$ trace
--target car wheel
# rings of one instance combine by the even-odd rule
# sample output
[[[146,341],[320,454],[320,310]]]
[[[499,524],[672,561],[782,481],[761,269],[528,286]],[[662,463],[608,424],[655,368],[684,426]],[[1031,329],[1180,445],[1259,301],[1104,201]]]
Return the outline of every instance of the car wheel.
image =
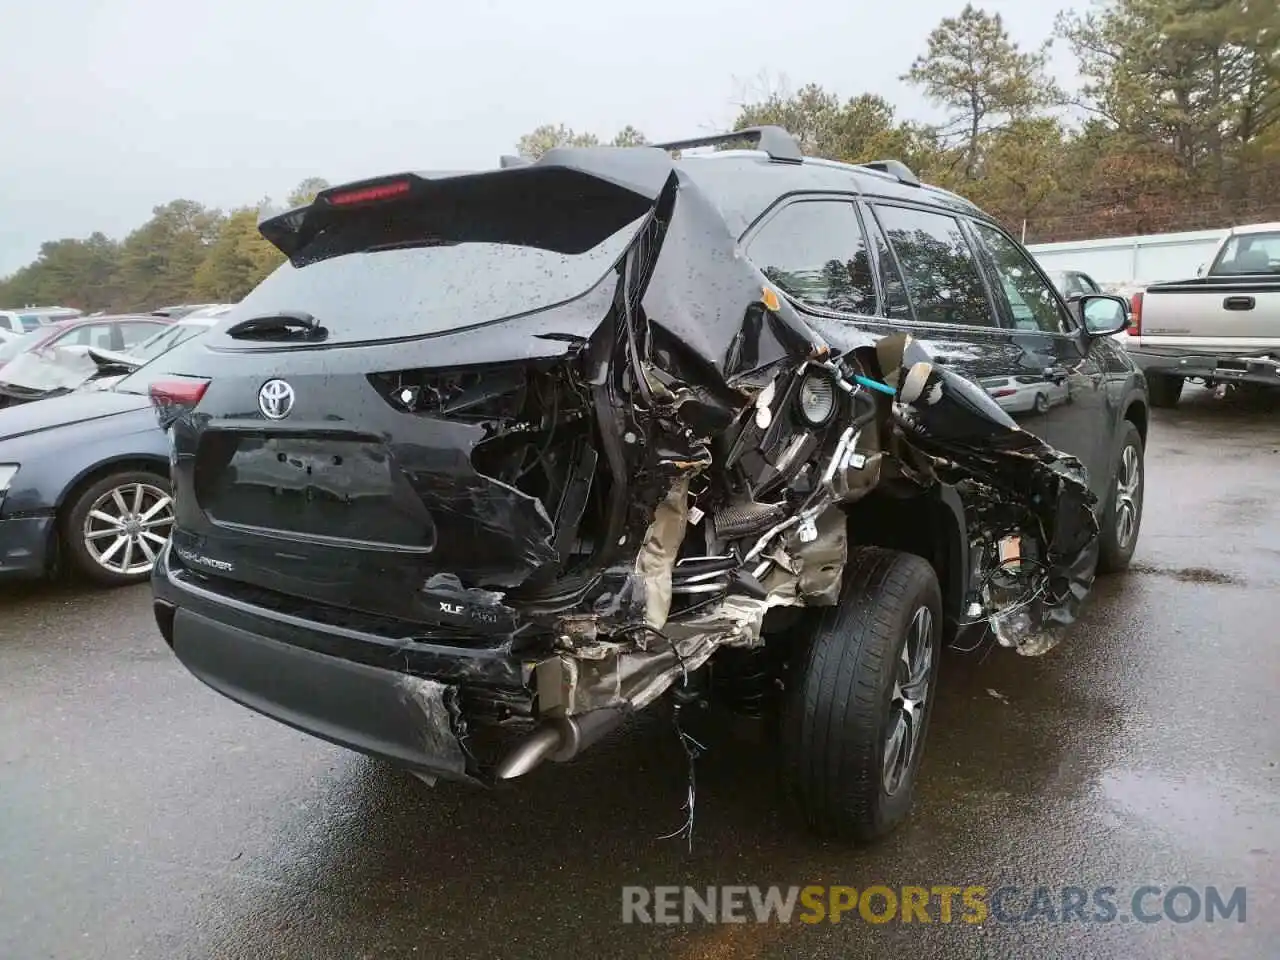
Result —
[[[1035,413],[1042,415],[1048,412],[1050,405],[1047,394],[1040,392],[1035,395],[1034,406]]]
[[[1159,374],[1149,374],[1148,379],[1148,394],[1152,406],[1158,408],[1174,408],[1178,402],[1184,385],[1184,378]]]
[[[112,586],[143,582],[151,573],[155,560],[168,538],[174,519],[168,479],[146,471],[123,471],[103,477],[76,494],[64,515],[63,538],[67,553],[76,570],[97,583]]]
[[[904,820],[910,810],[932,704],[940,655],[941,593],[933,568],[919,556],[864,546],[850,550],[840,605],[822,610],[814,632],[789,666],[782,720],[782,750],[787,787],[813,832],[863,842],[884,836]]]
[[[1136,547],[1141,526],[1145,473],[1142,438],[1135,425],[1126,420],[1123,443],[1118,460],[1109,504],[1101,533],[1098,570],[1102,573],[1112,573],[1122,571],[1128,567]]]

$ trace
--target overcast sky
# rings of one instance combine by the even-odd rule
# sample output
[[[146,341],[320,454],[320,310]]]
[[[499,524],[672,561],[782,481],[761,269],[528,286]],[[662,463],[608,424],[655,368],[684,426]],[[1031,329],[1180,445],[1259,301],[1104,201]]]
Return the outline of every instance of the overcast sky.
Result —
[[[604,0],[313,0],[0,0],[0,277],[31,260],[44,239],[84,236],[96,229],[118,238],[147,219],[153,206],[180,197],[224,208],[283,196],[306,175],[339,181],[407,169],[490,167],[525,132],[543,122],[560,122],[607,137],[629,122],[654,139],[694,135],[729,123],[735,102],[759,76],[785,77],[793,88],[814,81],[845,96],[867,91],[887,96],[905,118],[935,117],[916,91],[899,81],[939,18],[960,12],[964,0],[648,0],[612,3]],[[1003,15],[1015,40],[1032,47],[1049,35],[1060,0],[986,0],[978,5]],[[1069,55],[1059,49],[1054,72],[1070,81]]]

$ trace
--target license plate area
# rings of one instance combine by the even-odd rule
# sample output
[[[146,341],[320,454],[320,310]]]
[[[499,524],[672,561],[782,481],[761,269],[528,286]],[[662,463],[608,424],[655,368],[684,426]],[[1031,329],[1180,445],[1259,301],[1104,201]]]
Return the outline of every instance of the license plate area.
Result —
[[[194,470],[196,502],[213,523],[326,541],[342,541],[430,550],[436,533],[430,515],[394,463],[387,449],[377,440],[281,435],[248,432],[208,431],[201,439]]]

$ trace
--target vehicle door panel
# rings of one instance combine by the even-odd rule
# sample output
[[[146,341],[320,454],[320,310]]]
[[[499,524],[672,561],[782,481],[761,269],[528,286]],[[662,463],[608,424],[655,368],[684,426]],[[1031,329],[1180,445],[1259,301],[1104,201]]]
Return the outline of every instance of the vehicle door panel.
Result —
[[[958,220],[948,212],[902,205],[871,199],[861,209],[879,263],[883,288],[889,289],[893,281],[884,277],[886,266],[902,277],[910,313],[899,307],[885,332],[903,330],[917,337],[938,363],[982,385],[1010,382],[1020,371],[1021,355],[1008,330],[999,325],[989,286],[970,243]]]
[[[1107,387],[1107,360],[1104,346],[1082,334],[1078,322],[1056,289],[1027,253],[1003,231],[984,221],[970,220],[969,227],[987,270],[993,275],[1002,322],[1011,329],[1013,342],[1022,350],[1027,389],[1040,398],[1024,424],[1027,429],[1040,434],[1050,444],[1078,458],[1088,470],[1091,489],[1103,502],[1108,491],[1113,467],[1111,449],[1113,415]]]

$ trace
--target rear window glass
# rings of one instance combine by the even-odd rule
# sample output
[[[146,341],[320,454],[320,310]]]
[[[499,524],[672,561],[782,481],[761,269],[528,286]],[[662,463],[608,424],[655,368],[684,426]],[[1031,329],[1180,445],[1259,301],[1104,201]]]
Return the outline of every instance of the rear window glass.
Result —
[[[1253,274],[1280,274],[1280,232],[1235,235],[1227,242],[1210,272],[1217,274],[1246,275]]]
[[[329,331],[328,343],[354,342],[435,334],[481,325],[519,314],[546,308],[586,293],[605,277],[628,247],[646,218],[640,217],[582,254],[564,254],[527,246],[485,242],[443,243],[347,253],[296,267],[286,261],[219,322],[220,330],[250,317],[267,316],[283,311],[306,311]]]
[[[140,364],[148,363],[171,349],[208,330],[210,325],[203,323],[178,322],[128,350],[128,355]]]

